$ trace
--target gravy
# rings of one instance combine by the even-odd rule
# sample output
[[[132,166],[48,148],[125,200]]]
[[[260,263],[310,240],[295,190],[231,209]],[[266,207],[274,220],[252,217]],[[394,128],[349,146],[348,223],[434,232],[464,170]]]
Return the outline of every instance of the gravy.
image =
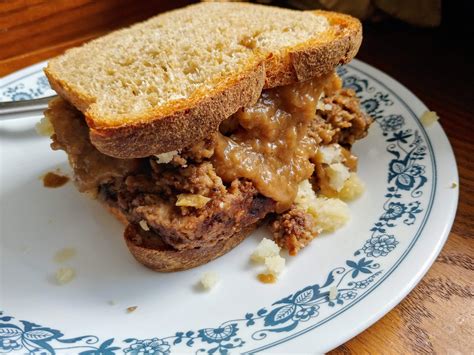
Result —
[[[311,134],[310,125],[315,118],[317,105],[322,93],[329,94],[341,88],[341,80],[333,73],[326,77],[286,86],[263,91],[260,97],[255,105],[240,110],[229,119],[233,126],[238,122],[237,128],[228,136],[221,133],[217,133],[214,155],[212,160],[218,175],[226,182],[230,182],[237,178],[245,178],[252,181],[261,194],[272,199],[277,202],[277,212],[281,212],[289,208],[293,202],[298,190],[298,184],[312,176],[314,169],[314,165],[311,161],[315,156],[321,138],[316,134]]]

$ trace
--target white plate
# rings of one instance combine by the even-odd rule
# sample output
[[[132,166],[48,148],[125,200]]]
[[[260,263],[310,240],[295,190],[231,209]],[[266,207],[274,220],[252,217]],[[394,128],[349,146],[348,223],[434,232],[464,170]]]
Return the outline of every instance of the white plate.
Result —
[[[345,84],[357,91],[366,110],[376,119],[367,138],[355,145],[355,152],[360,158],[360,175],[367,185],[366,194],[350,205],[352,218],[348,225],[336,233],[319,237],[295,258],[289,257],[285,273],[275,285],[264,285],[255,280],[259,269],[249,263],[249,255],[266,232],[263,228],[228,254],[206,265],[188,271],[169,274],[155,273],[139,265],[129,253],[122,239],[123,227],[97,203],[78,193],[71,183],[60,189],[44,189],[39,178],[43,173],[58,168],[68,172],[65,153],[50,151],[48,139],[35,135],[32,120],[0,122],[1,156],[0,194],[1,200],[1,251],[2,283],[0,327],[0,350],[23,353],[36,350],[52,353],[129,353],[206,352],[210,353],[271,351],[288,352],[324,352],[341,344],[365,329],[385,314],[406,296],[426,272],[444,244],[452,224],[457,204],[458,190],[451,185],[458,182],[455,160],[446,136],[438,123],[425,128],[418,119],[427,108],[403,86],[379,71],[359,61],[354,61],[340,70]],[[0,100],[36,97],[50,93],[40,69],[41,64],[1,79]],[[68,285],[56,286],[51,277],[59,267],[52,259],[55,252],[64,247],[76,247],[77,256],[65,265],[76,269],[77,277]],[[202,274],[209,270],[218,271],[221,283],[209,293],[201,292],[195,286]],[[331,287],[338,287],[337,300],[330,300],[328,294]],[[130,306],[139,306],[133,314],[124,311]]]

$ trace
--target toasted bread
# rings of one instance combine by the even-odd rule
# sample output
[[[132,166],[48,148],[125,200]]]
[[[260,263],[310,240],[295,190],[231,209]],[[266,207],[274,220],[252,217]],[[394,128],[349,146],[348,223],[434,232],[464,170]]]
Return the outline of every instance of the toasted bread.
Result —
[[[120,158],[137,158],[179,149],[201,140],[217,129],[220,122],[241,108],[255,103],[263,89],[289,84],[324,75],[338,64],[346,63],[354,57],[362,40],[361,22],[350,16],[323,11],[303,12],[249,4],[203,3],[159,15],[145,22],[110,34],[66,53],[50,61],[45,72],[53,88],[63,97],[83,112],[89,125],[91,142],[104,154]]]
[[[147,267],[156,271],[165,272],[170,272],[186,270],[209,262],[223,255],[231,250],[243,241],[258,225],[257,223],[247,226],[243,229],[239,230],[230,237],[218,242],[213,246],[178,251],[171,248],[165,244],[152,232],[148,232],[133,224],[129,224],[126,218],[120,210],[107,204],[103,204],[118,220],[126,226],[124,233],[124,238],[127,246],[136,260]]]

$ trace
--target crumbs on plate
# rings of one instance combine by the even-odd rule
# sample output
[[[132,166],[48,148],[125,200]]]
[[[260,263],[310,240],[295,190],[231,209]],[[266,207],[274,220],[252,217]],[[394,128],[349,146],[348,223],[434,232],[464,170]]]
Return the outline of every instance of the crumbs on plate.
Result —
[[[203,274],[200,280],[200,283],[203,289],[208,290],[210,290],[216,286],[219,281],[219,277],[217,273],[212,271],[210,271]]]
[[[60,174],[57,172],[49,172],[42,176],[43,184],[43,186],[49,188],[57,188],[62,186],[66,184],[70,179],[68,176]]]
[[[58,285],[63,285],[70,282],[71,281],[75,278],[76,274],[74,269],[69,267],[65,267],[57,270],[55,276],[56,281]]]
[[[138,307],[139,306],[130,306],[132,307],[127,307],[126,310],[127,313],[131,313],[135,311]]]
[[[56,263],[62,263],[66,262],[71,259],[76,255],[76,249],[71,247],[67,247],[57,251],[54,256],[53,259]]]
[[[439,117],[435,111],[425,111],[420,118],[420,120],[423,125],[423,126],[427,127],[431,125],[435,122],[439,120]]]
[[[281,248],[272,240],[265,238],[263,238],[257,247],[251,255],[250,259],[256,263],[264,264],[266,268],[265,272],[257,274],[257,277],[260,282],[268,284],[275,283],[279,275],[281,274],[285,267],[286,260],[280,256],[280,252]]]

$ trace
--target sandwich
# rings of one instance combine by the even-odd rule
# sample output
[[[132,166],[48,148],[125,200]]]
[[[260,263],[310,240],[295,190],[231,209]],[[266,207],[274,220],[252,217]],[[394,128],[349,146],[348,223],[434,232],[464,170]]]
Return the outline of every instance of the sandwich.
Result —
[[[355,189],[357,158],[349,151],[355,141],[366,136],[371,119],[362,112],[355,92],[343,88],[335,70],[338,65],[349,62],[357,53],[362,37],[361,23],[348,15],[321,11],[305,12],[244,3],[201,3],[159,15],[141,23],[111,33],[52,59],[45,70],[48,80],[59,96],[50,102],[45,114],[53,129],[51,147],[67,152],[77,188],[100,202],[125,224],[124,239],[130,251],[139,262],[154,270],[166,272],[189,269],[208,262],[224,254],[236,246],[260,224],[269,221],[276,243],[294,255],[324,229],[317,223],[318,213],[325,208],[323,203]]]

